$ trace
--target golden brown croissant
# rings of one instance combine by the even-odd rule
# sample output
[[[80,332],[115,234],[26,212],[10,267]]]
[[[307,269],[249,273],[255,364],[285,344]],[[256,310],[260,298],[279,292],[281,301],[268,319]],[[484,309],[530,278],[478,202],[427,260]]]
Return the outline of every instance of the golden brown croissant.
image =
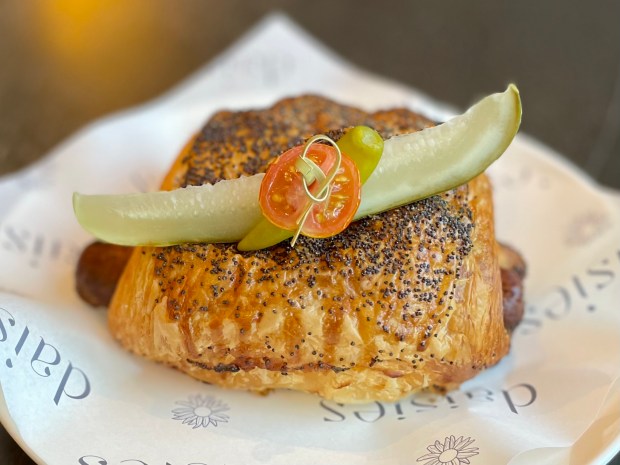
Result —
[[[112,332],[128,350],[176,367],[198,379],[226,387],[262,391],[274,388],[287,388],[311,392],[341,402],[395,400],[424,387],[451,388],[475,375],[478,371],[498,362],[509,350],[510,335],[504,326],[498,247],[494,236],[491,186],[483,174],[465,185],[446,193],[358,221],[338,235],[327,239],[301,238],[293,249],[286,242],[258,252],[239,252],[233,244],[193,244],[162,248],[136,247],[118,285],[109,309],[109,322]],[[163,189],[249,175],[264,171],[272,158],[316,133],[324,133],[359,124],[371,125],[385,137],[421,129],[433,123],[405,109],[370,114],[311,95],[282,101],[266,111],[218,112],[185,148],[164,181]]]

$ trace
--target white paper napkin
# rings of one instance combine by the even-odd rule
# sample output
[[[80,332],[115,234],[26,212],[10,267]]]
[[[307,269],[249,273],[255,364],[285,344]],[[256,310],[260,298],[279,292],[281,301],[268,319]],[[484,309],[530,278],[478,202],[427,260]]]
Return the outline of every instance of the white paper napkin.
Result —
[[[490,172],[495,188],[498,237],[522,251],[530,267],[526,288],[527,313],[514,338],[510,356],[445,397],[418,394],[397,403],[345,406],[300,393],[281,391],[263,397],[202,384],[178,372],[126,353],[108,334],[104,313],[82,305],[73,290],[73,274],[80,249],[92,239],[79,227],[72,214],[71,192],[106,193],[154,190],[184,142],[215,110],[267,106],[283,96],[314,92],[370,110],[404,105],[442,120],[454,112],[408,88],[351,67],[280,14],[268,17],[225,53],[177,87],[148,105],[118,114],[86,127],[29,170],[0,180],[0,418],[7,429],[39,464],[315,464],[465,464],[586,463],[609,459],[620,446],[620,311],[620,211],[617,201],[547,148],[521,135]]]

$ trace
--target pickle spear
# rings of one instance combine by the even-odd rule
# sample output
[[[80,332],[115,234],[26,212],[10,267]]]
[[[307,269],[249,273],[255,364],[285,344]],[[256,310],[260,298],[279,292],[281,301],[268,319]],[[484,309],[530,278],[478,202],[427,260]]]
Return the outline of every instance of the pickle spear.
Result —
[[[438,126],[410,134],[397,136],[385,141],[381,159],[363,187],[361,204],[355,216],[356,219],[403,205],[451,189],[467,182],[482,172],[505,151],[518,131],[521,119],[521,103],[518,90],[514,85],[509,85],[506,91],[485,97],[466,112]],[[246,236],[262,217],[258,201],[258,196],[263,174],[197,187],[190,187],[166,192],[120,195],[83,195],[75,193],[73,199],[74,211],[82,227],[102,240],[123,245],[167,245],[191,242],[237,242]],[[270,245],[284,240],[274,236]]]

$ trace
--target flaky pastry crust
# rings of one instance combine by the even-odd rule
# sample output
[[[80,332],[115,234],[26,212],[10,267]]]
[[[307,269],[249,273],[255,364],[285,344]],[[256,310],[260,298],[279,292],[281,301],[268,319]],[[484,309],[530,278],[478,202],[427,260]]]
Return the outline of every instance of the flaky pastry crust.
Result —
[[[504,326],[498,248],[494,235],[491,185],[483,174],[467,184],[449,192],[358,221],[339,235],[325,240],[302,238],[294,248],[285,243],[257,252],[238,252],[234,244],[193,244],[171,247],[136,247],[118,285],[109,310],[109,325],[115,337],[130,351],[173,366],[198,379],[221,386],[263,392],[277,387],[301,390],[340,402],[392,401],[426,387],[451,389],[499,360],[509,351],[510,336]],[[268,110],[216,114],[182,151],[164,182],[163,189],[224,179],[264,171],[269,160],[316,133],[324,133],[359,124],[371,125],[385,137],[421,129],[433,123],[404,109],[370,114],[311,95],[281,101]]]

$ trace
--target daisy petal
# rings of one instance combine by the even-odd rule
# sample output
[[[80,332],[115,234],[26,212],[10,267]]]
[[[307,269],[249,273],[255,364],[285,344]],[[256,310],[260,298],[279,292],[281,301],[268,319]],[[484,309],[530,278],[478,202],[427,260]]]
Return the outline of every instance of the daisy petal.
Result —
[[[438,458],[439,454],[438,454],[432,453],[434,454],[427,454],[423,456],[418,458],[417,461],[420,462],[427,460],[430,461],[435,460]],[[430,462],[426,464],[423,465],[429,465],[430,463]]]
[[[462,450],[474,442],[475,442],[475,440],[470,438],[467,438],[464,443],[460,446],[461,451]]]
[[[459,438],[455,440],[455,445],[454,443],[453,448],[459,450],[461,446],[466,440],[464,440],[463,436],[460,436]]]
[[[430,452],[438,455],[442,453],[444,449],[436,447],[436,445],[431,445],[427,447],[427,450]]]
[[[427,461],[422,465],[437,465],[440,463],[436,457],[431,457],[433,458],[427,459]],[[421,461],[419,458],[417,461]]]

